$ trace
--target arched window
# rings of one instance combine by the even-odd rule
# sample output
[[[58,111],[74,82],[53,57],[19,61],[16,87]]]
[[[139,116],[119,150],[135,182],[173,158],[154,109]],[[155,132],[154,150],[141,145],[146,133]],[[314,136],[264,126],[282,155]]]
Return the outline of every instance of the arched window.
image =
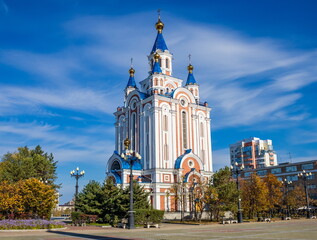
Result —
[[[170,59],[166,58],[166,68],[169,68],[169,60]]]
[[[134,113],[132,114],[131,129],[131,134],[132,146],[132,150],[136,150],[136,133],[137,129],[136,122],[136,114]]]
[[[182,112],[182,125],[183,141],[183,145],[184,149],[187,149],[188,145],[187,140],[188,142],[187,133],[187,116],[186,112]]]
[[[161,68],[162,66],[162,60],[163,59],[159,58],[159,64]]]
[[[146,160],[145,158],[146,164],[146,168],[149,169],[150,165],[149,167],[150,159],[150,150],[149,146],[150,142],[149,132],[150,130],[150,125],[149,116],[146,116],[145,121],[145,131],[146,129],[145,133],[146,137],[145,136],[146,142],[145,141],[146,149]]]
[[[201,121],[200,126],[200,137],[204,137],[204,125]]]
[[[111,166],[111,170],[120,170],[120,165],[118,161],[114,161]]]
[[[167,115],[163,115],[163,129],[164,131],[168,131],[168,116]]]

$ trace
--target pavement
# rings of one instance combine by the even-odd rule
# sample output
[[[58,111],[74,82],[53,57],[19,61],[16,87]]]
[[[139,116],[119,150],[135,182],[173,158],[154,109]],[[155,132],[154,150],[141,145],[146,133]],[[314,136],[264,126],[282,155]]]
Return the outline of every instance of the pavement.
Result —
[[[39,231],[13,231],[9,232],[0,231],[0,240],[7,240],[65,240],[91,239],[108,240],[124,240],[128,239],[141,240],[192,240],[239,239],[245,239],[249,240],[258,239],[280,240],[281,239],[296,240],[317,239],[317,219],[304,219],[300,220],[280,221],[266,223],[268,222],[260,222],[236,224],[228,224],[224,225],[220,224],[204,225],[169,224],[161,224],[161,228],[152,228],[148,229],[144,228],[132,229],[134,230],[116,228],[86,227],[71,227],[61,230]]]

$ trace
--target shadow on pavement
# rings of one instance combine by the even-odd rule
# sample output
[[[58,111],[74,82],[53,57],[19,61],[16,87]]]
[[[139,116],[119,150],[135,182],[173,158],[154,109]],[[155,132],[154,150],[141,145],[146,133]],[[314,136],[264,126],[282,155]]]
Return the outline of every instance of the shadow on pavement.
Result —
[[[89,239],[108,240],[123,240],[134,239],[132,238],[123,238],[113,237],[101,236],[88,234],[76,233],[72,232],[54,231],[47,231],[47,232],[56,234],[72,236],[72,237],[76,237],[80,238]]]

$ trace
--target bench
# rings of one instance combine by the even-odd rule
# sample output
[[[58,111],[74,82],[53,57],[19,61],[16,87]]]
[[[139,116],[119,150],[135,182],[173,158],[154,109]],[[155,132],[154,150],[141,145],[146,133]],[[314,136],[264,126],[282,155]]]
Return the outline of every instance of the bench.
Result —
[[[148,228],[152,227],[159,228],[159,224],[151,223],[145,224],[145,227]]]
[[[223,219],[222,224],[229,224],[238,223],[238,221],[233,219]]]

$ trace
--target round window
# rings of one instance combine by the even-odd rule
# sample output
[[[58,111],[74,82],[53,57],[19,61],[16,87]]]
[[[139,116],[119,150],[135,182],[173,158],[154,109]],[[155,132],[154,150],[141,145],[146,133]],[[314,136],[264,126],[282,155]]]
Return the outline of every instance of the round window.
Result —
[[[186,101],[183,99],[181,99],[180,102],[181,106],[185,107],[186,105]]]
[[[188,165],[191,169],[194,165],[194,162],[191,160],[189,162],[188,160]]]

